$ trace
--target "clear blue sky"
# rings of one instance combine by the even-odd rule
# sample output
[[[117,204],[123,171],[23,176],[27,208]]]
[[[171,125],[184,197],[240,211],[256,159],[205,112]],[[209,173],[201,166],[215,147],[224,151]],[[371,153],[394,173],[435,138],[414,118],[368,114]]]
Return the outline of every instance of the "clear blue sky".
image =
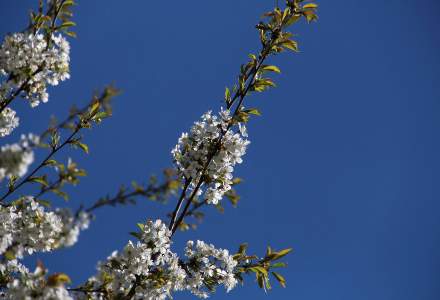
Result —
[[[201,239],[222,247],[236,248],[241,241],[250,243],[252,251],[263,254],[266,245],[295,248],[295,253],[288,258],[289,266],[285,273],[289,288],[276,288],[267,295],[257,288],[253,278],[248,278],[246,286],[233,291],[227,299],[378,300],[440,299],[440,158],[440,55],[440,5],[435,0],[393,1],[320,1],[319,23],[296,28],[301,54],[278,56],[273,62],[280,66],[283,73],[275,78],[279,88],[249,100],[248,105],[259,107],[264,115],[250,123],[251,144],[244,163],[235,173],[246,180],[240,190],[242,201],[237,209],[228,208],[223,216],[211,209],[205,222],[197,232],[178,234],[174,246],[180,249],[186,239]],[[50,102],[32,110],[22,103],[16,106],[22,119],[22,126],[15,132],[42,131],[52,113],[62,117],[72,103],[85,103],[93,90],[113,81],[124,93],[114,103],[114,116],[97,129],[86,133],[92,153],[69,152],[90,173],[72,193],[71,206],[76,207],[80,202],[90,203],[106,193],[114,193],[120,184],[140,180],[171,165],[170,151],[177,139],[204,111],[220,107],[225,85],[233,84],[239,65],[259,45],[254,27],[261,14],[273,4],[272,0],[182,1],[83,1],[75,8],[78,38],[72,41],[72,79],[50,90]],[[65,271],[78,283],[93,274],[96,262],[124,246],[136,224],[148,218],[162,217],[170,208],[151,203],[142,203],[135,207],[103,209],[75,247],[57,252],[52,256],[40,256],[52,272]],[[28,8],[36,1],[0,1],[0,33],[19,31],[26,25]],[[220,290],[212,299],[226,299]],[[188,299],[189,295],[177,295],[176,299]]]

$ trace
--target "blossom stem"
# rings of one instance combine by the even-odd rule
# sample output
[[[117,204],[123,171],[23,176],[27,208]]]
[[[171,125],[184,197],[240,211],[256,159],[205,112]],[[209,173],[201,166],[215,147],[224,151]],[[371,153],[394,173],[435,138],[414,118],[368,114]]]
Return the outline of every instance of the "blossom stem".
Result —
[[[169,230],[173,230],[173,228],[175,224],[177,216],[184,200],[186,195],[186,192],[192,180],[193,179],[189,178],[187,179],[186,179],[184,187],[180,196],[177,204],[175,209],[172,214],[171,220],[169,226]]]
[[[129,300],[135,295],[136,291],[136,287],[139,285],[141,281],[141,277],[137,275],[136,274],[136,279],[134,283],[128,293],[124,298],[123,296],[123,300]]]
[[[0,104],[0,114],[26,87],[27,84],[31,81],[33,77],[43,70],[43,65],[39,67],[36,71],[31,74],[27,80],[20,85],[17,90],[10,95],[7,99],[3,100]]]
[[[202,178],[201,177],[192,193],[188,199],[186,203],[183,211],[180,215],[174,226],[171,230],[171,234],[173,235],[179,226],[182,222],[188,210],[188,209],[194,198],[201,186],[203,182]],[[206,167],[202,173],[203,175],[204,171],[205,173]],[[212,158],[211,156],[211,159],[208,161],[210,162]],[[209,165],[209,164],[210,163],[206,164]]]
[[[203,206],[207,204],[208,204],[208,200],[207,199],[203,200],[205,201],[194,203],[194,205],[187,211],[186,216],[190,216],[191,215],[197,210]]]
[[[56,189],[61,186],[62,179],[59,178],[59,179],[54,182],[48,186],[47,187],[43,187],[40,192],[36,195],[35,194],[34,198],[37,199],[48,192],[49,191]]]

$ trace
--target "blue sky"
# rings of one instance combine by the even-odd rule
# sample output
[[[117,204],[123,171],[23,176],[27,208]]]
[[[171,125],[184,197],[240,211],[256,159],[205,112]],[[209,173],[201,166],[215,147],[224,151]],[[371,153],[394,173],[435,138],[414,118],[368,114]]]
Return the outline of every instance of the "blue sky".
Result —
[[[351,299],[438,299],[440,295],[440,198],[440,145],[438,135],[440,128],[440,58],[439,53],[440,5],[434,0],[376,2],[354,0],[350,1],[320,1],[319,22],[312,25],[300,25],[292,30],[298,35],[301,53],[280,55],[272,61],[282,69],[282,74],[275,77],[278,88],[248,99],[248,106],[259,107],[264,116],[252,120],[249,130],[252,143],[242,165],[237,170],[236,175],[246,179],[240,190],[242,201],[237,209],[227,208],[224,216],[211,209],[207,211],[208,217],[198,231],[177,234],[174,248],[182,248],[187,239],[201,239],[222,247],[235,249],[241,242],[249,242],[251,251],[262,254],[266,246],[295,248],[295,253],[288,257],[289,267],[284,272],[289,286],[285,289],[275,287],[268,295],[257,288],[253,278],[248,278],[246,285],[231,292],[227,299]],[[50,90],[50,102],[33,110],[23,103],[15,103],[23,124],[15,134],[43,130],[51,113],[62,117],[73,103],[86,103],[92,91],[112,81],[124,92],[114,102],[114,116],[97,129],[84,134],[92,150],[88,156],[77,151],[68,153],[90,173],[71,194],[71,206],[92,202],[102,195],[115,192],[120,184],[145,180],[147,176],[171,165],[170,151],[179,137],[204,111],[220,108],[224,87],[233,83],[240,64],[245,61],[248,53],[257,51],[258,41],[254,27],[262,13],[274,5],[271,0],[209,1],[136,1],[97,0],[81,2],[75,9],[78,38],[72,41],[72,79]],[[143,202],[135,207],[111,208],[103,209],[75,247],[40,257],[53,272],[67,272],[77,284],[94,273],[96,262],[125,244],[136,223],[149,218],[162,217],[173,207]],[[27,24],[27,11],[36,1],[0,1],[0,33],[19,31]],[[211,299],[225,299],[222,290]],[[190,296],[176,295],[179,300]]]

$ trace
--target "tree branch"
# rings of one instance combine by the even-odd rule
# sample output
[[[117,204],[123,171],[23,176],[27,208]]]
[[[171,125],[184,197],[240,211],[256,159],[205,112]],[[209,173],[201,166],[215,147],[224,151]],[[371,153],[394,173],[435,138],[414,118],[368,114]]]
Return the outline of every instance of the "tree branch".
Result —
[[[230,102],[227,103],[227,108],[231,109],[235,102],[239,99],[231,119],[227,127],[226,131],[222,132],[219,138],[216,146],[210,155],[199,177],[199,181],[190,197],[188,198],[183,211],[171,229],[173,235],[188,213],[189,207],[198,191],[203,183],[203,176],[207,169],[213,158],[218,152],[220,150],[223,138],[228,131],[233,125],[233,121],[234,119],[240,111],[244,100],[253,85],[254,85],[256,77],[266,59],[271,52],[272,47],[274,46],[275,42],[286,23],[281,23],[272,31],[271,38],[267,43],[263,43],[263,47],[258,56],[258,61],[249,71],[244,74],[244,79],[246,86],[244,90],[239,87],[232,98]],[[176,207],[175,211],[178,211],[182,203],[179,201]],[[291,16],[296,13],[294,9],[290,13]]]
[[[51,151],[41,163],[28,175],[16,186],[11,189],[9,189],[7,193],[3,195],[0,199],[0,202],[3,202],[6,198],[17,190],[23,185],[28,182],[29,182],[33,175],[37,172],[44,166],[46,165],[47,161],[61,149],[72,141],[75,136],[79,131],[82,127],[78,124],[77,126],[70,136],[60,145],[52,149]]]

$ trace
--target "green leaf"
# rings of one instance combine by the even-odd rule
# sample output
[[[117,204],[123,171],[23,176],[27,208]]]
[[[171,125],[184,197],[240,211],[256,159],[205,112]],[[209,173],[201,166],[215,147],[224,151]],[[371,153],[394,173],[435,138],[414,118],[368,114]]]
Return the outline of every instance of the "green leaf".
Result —
[[[233,206],[236,207],[240,199],[240,197],[233,188],[225,193],[225,195],[230,201]]]
[[[53,193],[61,197],[66,201],[68,201],[69,196],[68,195],[68,194],[58,189],[51,189],[53,190],[49,190]]]
[[[307,3],[309,4],[305,4],[303,7],[303,9],[315,9],[319,6],[317,4],[313,3]]]
[[[264,283],[264,279],[262,275],[258,274],[256,274],[258,284],[260,288],[264,288],[265,290]]]
[[[74,26],[76,26],[76,23],[72,21],[68,21],[63,23],[58,27],[61,28],[66,28]]]
[[[275,83],[272,80],[268,78],[264,78],[256,80],[253,86],[253,90],[260,92],[264,91],[265,90],[269,87],[275,87]]]
[[[226,103],[230,103],[231,101],[231,94],[229,88],[226,87],[225,90],[225,94],[224,98],[225,96],[225,101]]]
[[[267,255],[267,258],[272,261],[273,260],[277,260],[285,256],[290,253],[293,249],[291,248],[287,248],[289,249],[285,249],[278,252],[273,252]]]
[[[288,7],[287,6],[284,10],[282,18],[283,22],[290,13],[290,8]]]
[[[101,119],[109,117],[109,114],[107,112],[103,111],[97,113],[95,113],[97,114],[93,117]]]
[[[142,239],[142,237],[141,233],[137,232],[130,232],[129,234],[135,237],[140,240]]]
[[[57,163],[57,161],[53,159],[48,159],[50,160],[45,161],[43,165],[46,165],[44,166],[49,165],[56,165]]]
[[[178,188],[179,188],[181,184],[179,180],[170,180],[172,181],[168,182],[168,189],[173,190],[178,190]]]
[[[88,154],[89,153],[89,149],[87,145],[83,143],[79,142],[78,141],[78,146],[86,153]]]
[[[295,52],[297,52],[299,51],[297,42],[296,42],[292,40],[287,40],[283,42],[282,41],[281,46]]]
[[[46,178],[43,176],[39,177],[32,177],[28,179],[29,182],[33,182],[38,183],[46,187],[48,186],[48,184]]]
[[[18,177],[16,175],[12,175],[9,179],[8,186],[9,191],[10,191],[14,190],[15,182],[17,181]]]
[[[307,10],[302,13],[305,15],[307,22],[309,22],[309,23],[318,19],[318,17],[314,11],[312,10]]]
[[[279,268],[286,267],[287,265],[286,263],[282,262],[278,262],[276,263],[272,265],[271,264],[271,268]]]
[[[232,185],[240,184],[243,180],[243,179],[238,177],[234,177],[232,181]]]
[[[3,254],[6,259],[9,260],[14,260],[16,257],[14,253],[15,252],[13,252],[9,250],[7,251]]]
[[[97,112],[92,118],[92,119],[94,122],[99,123],[103,120],[102,119],[106,118],[110,116],[110,114],[108,114],[108,113],[104,111],[99,111],[101,112]]]
[[[62,7],[68,6],[72,6],[75,5],[74,1],[72,0],[67,0],[62,3]]]
[[[75,38],[77,37],[77,34],[75,32],[71,31],[65,31],[64,33],[69,36]]]
[[[91,115],[94,115],[98,110],[100,106],[100,104],[97,100],[96,103],[95,101],[91,107],[90,112]]]
[[[266,276],[268,275],[268,273],[266,269],[260,266],[253,266],[255,267],[251,267],[250,270],[256,273],[260,273]]]
[[[36,200],[36,201],[45,207],[50,208],[51,206],[51,202],[46,200]]]
[[[243,111],[246,112],[246,113],[258,116],[261,116],[261,112],[258,109],[254,108],[249,108],[251,109],[247,109]]]
[[[286,281],[284,277],[280,274],[276,272],[271,272],[272,274],[277,280],[284,289],[286,286]]]
[[[267,256],[271,255],[272,253],[272,248],[269,246],[267,246],[266,255]]]
[[[83,143],[82,143],[78,140],[72,140],[70,143],[80,148],[87,154],[89,153],[89,149],[87,145]]]
[[[272,288],[270,283],[269,278],[268,276],[264,276],[266,288],[269,290]]]
[[[301,17],[301,15],[297,14],[299,15],[294,15],[291,17],[289,19],[286,23],[286,26],[289,26],[297,22]]]
[[[265,65],[267,66],[263,66],[262,69],[262,70],[275,72],[277,73],[281,73],[280,69],[276,66],[272,65]]]

